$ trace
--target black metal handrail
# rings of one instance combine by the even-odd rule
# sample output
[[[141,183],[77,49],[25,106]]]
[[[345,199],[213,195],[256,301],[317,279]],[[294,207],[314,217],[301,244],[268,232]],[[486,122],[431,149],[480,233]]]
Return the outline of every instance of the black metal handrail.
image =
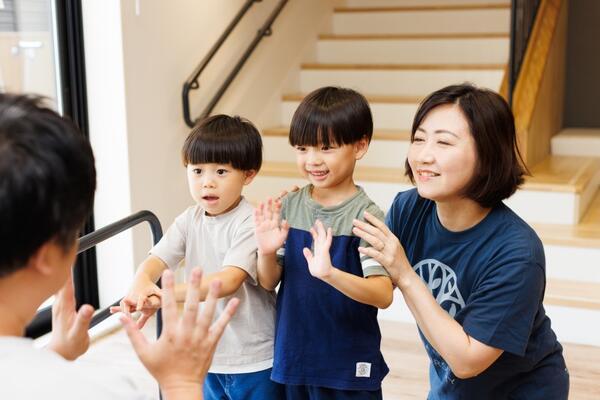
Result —
[[[527,47],[529,41],[529,37],[533,27],[538,9],[541,1],[539,0],[511,0],[510,43],[508,73],[508,102],[512,107],[513,93]]]
[[[261,28],[257,32],[257,34],[254,39],[249,45],[216,93],[197,119],[192,120],[190,111],[189,94],[191,90],[196,90],[200,88],[199,77],[232,32],[253,4],[263,0],[248,0],[243,6],[204,58],[184,83],[182,92],[183,116],[185,122],[190,128],[194,126],[196,122],[208,116],[220,100],[243,66],[263,38],[272,34],[272,25],[288,1],[289,0],[280,0]]]
[[[149,211],[145,210],[138,212],[79,238],[78,243],[78,254],[83,252],[112,237],[143,222],[148,222],[152,233],[153,244],[157,244],[162,236],[162,228],[156,215]],[[33,321],[27,326],[25,335],[26,337],[35,338],[50,332],[52,319],[51,306],[48,306],[39,311]],[[120,299],[94,315],[89,327],[93,327],[110,316],[110,307],[119,305]],[[161,331],[161,319],[157,317],[157,332]]]

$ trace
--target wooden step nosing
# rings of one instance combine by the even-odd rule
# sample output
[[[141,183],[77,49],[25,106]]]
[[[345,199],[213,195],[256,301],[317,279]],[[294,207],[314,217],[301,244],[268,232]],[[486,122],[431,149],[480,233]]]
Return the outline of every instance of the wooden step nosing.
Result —
[[[600,310],[600,283],[595,283],[576,281],[565,279],[548,278],[546,284],[546,290],[544,303],[553,305]]]
[[[374,7],[334,7],[334,13],[378,13],[401,12],[429,12],[452,11],[468,11],[487,10],[510,9],[510,4],[488,4],[483,3],[479,4],[459,4],[437,5],[406,6]]]
[[[510,35],[507,33],[429,33],[431,34],[424,33],[422,34],[322,34],[317,38],[321,41],[389,41],[430,40],[471,40],[494,39],[510,39]]]
[[[590,239],[572,238],[568,238],[550,237],[546,235],[537,233],[544,245],[547,245],[573,248],[571,247],[579,248],[600,249],[600,239]]]
[[[525,183],[519,188],[525,190],[573,193],[580,196],[589,190],[595,190],[595,182],[600,183],[600,158],[588,157],[577,157],[577,162],[583,163],[567,181],[563,183],[545,182],[536,180],[535,175],[535,165],[534,167],[533,176],[526,178]],[[544,164],[547,159],[539,164]],[[561,157],[570,157],[568,156],[558,156]],[[550,158],[557,156],[548,156]]]
[[[595,310],[600,311],[600,302],[590,300],[583,298],[557,297],[551,295],[544,298],[544,303],[548,305],[565,307],[574,308],[581,308]]]
[[[468,70],[481,71],[505,71],[505,64],[492,63],[486,64],[467,63],[465,64],[450,64],[446,63],[434,64],[429,63],[417,64],[362,64],[350,63],[346,64],[336,63],[302,63],[301,70],[344,70],[367,71],[379,70],[392,71],[464,71]]]
[[[525,181],[525,183],[519,187],[519,190],[530,191],[542,192],[563,193],[570,193],[575,195],[579,195],[581,191],[576,185],[566,184],[561,183],[531,182]]]

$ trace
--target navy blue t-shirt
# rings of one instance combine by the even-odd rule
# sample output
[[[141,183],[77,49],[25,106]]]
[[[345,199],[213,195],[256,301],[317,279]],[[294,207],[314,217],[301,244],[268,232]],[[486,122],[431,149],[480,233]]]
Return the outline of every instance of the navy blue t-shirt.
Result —
[[[312,200],[309,185],[297,192],[291,193],[284,198],[282,208],[282,218],[287,220],[291,227],[284,246],[278,253],[282,267],[282,278],[277,297],[274,360],[271,379],[277,382],[288,385],[307,385],[344,391],[379,391],[384,378],[389,370],[380,351],[381,335],[377,319],[378,308],[352,300],[332,286],[312,276],[302,251],[306,247],[311,249],[313,241],[310,229],[318,218],[331,229],[333,237],[330,252],[332,264],[344,272],[361,277],[388,275],[386,270],[377,262],[358,253],[360,238],[352,234],[353,218],[362,218],[365,210],[384,219],[383,213],[368,197],[362,189],[341,204],[327,208]],[[361,393],[354,393],[355,398],[360,398]]]
[[[477,225],[465,231],[453,232],[444,228],[438,219],[435,202],[420,197],[415,188],[397,195],[386,218],[386,224],[399,239],[413,268],[428,286],[438,304],[460,324],[468,335],[487,345],[504,350],[498,360],[478,376],[463,380],[455,377],[447,364],[422,335],[423,342],[430,359],[430,399],[566,399],[568,391],[568,375],[562,354],[562,348],[551,328],[542,303],[545,287],[545,261],[542,243],[533,230],[504,204],[497,206]]]

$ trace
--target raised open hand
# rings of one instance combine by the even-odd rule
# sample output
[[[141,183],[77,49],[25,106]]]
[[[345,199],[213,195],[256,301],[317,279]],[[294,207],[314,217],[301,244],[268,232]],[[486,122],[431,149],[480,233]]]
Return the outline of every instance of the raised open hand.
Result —
[[[270,198],[265,203],[260,203],[254,210],[255,231],[258,247],[258,251],[263,254],[274,254],[284,243],[289,231],[289,224],[285,221],[280,221],[280,215],[281,203]]]
[[[202,271],[195,267],[192,271],[186,294],[183,316],[178,317],[174,289],[174,274],[168,270],[163,273],[163,323],[164,329],[160,338],[155,342],[149,342],[128,315],[124,314],[121,318],[134,349],[143,364],[159,383],[167,398],[176,398],[172,394],[192,393],[201,399],[202,384],[211,362],[217,344],[226,326],[234,314],[239,303],[238,299],[231,299],[223,312],[216,321],[212,323],[221,281],[212,281],[203,308],[199,313]]]
[[[90,341],[88,332],[90,323],[94,310],[92,306],[83,304],[77,312],[76,307],[72,275],[70,275],[63,287],[57,293],[52,308],[52,332],[50,341],[48,347],[68,360],[74,360],[87,351]]]
[[[328,278],[332,272],[333,268],[329,252],[332,241],[332,231],[330,227],[326,230],[321,220],[316,220],[315,225],[310,230],[313,240],[313,244],[314,255],[309,248],[303,248],[303,253],[308,264],[309,271],[313,277],[323,279]]]

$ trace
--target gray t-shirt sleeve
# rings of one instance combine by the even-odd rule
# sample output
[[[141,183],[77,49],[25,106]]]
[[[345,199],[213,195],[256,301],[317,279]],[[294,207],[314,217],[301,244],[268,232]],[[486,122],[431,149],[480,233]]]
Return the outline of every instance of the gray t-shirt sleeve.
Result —
[[[234,266],[242,269],[248,274],[249,278],[247,281],[253,285],[258,285],[257,274],[257,244],[254,229],[254,223],[251,215],[241,222],[232,239],[230,248],[226,253],[223,260],[223,266]]]
[[[193,217],[193,212],[194,208],[190,207],[177,217],[172,225],[168,229],[159,242],[150,250],[150,254],[159,258],[167,265],[169,269],[174,270],[185,256],[187,232]]]
[[[387,270],[377,261],[371,257],[361,254],[361,259],[360,257],[364,277],[373,276],[390,276]],[[384,221],[385,216],[382,210],[375,204],[372,204],[366,208],[366,211],[373,215],[380,220]],[[362,247],[373,247],[368,243],[361,239],[359,245]],[[364,217],[360,215],[360,220],[364,221]]]

